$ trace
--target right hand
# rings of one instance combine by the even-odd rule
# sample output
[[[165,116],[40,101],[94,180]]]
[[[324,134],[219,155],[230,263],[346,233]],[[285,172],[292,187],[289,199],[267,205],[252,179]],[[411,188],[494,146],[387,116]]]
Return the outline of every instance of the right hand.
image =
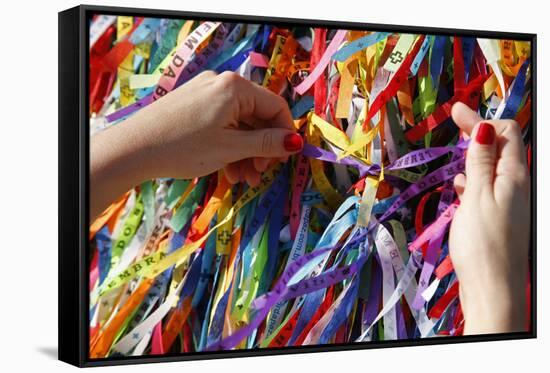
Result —
[[[524,147],[519,126],[514,120],[484,120],[463,103],[456,103],[452,109],[453,120],[471,139],[466,156],[466,175],[460,174],[455,177],[454,183],[460,202],[451,225],[450,234],[450,253],[453,265],[460,284],[460,298],[465,320],[464,334],[498,333],[526,330],[526,291],[530,229],[530,196],[529,179]]]

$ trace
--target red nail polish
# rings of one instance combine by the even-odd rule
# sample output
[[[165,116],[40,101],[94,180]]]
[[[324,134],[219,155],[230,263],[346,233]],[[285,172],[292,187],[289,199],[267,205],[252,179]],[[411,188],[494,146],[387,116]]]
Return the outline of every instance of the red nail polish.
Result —
[[[490,145],[494,142],[495,138],[495,130],[493,126],[491,124],[483,122],[484,123],[480,123],[476,136],[476,141],[480,144],[486,145]]]
[[[288,151],[295,152],[301,150],[303,147],[303,140],[301,136],[295,133],[291,133],[293,134],[289,134],[284,137],[284,148]]]

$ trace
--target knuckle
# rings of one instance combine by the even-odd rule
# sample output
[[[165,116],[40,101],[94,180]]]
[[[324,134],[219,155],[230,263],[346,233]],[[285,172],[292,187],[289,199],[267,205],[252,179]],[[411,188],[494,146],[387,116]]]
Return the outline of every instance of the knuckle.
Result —
[[[272,151],[273,147],[273,135],[271,131],[264,131],[263,136],[262,134],[262,139],[259,145],[260,149],[259,148],[260,154],[268,154]]]
[[[267,90],[271,95],[273,104],[277,106],[281,106],[286,105],[286,101],[283,97],[268,90],[267,89],[267,88],[262,87],[262,88]]]
[[[514,180],[518,186],[524,186],[528,184],[529,182],[529,176],[527,170],[523,168],[521,168],[518,172],[511,174],[514,176]]]
[[[501,157],[502,162],[499,162],[497,166],[497,171],[501,174],[514,175],[519,174],[527,174],[527,167],[522,164],[518,162],[515,158],[509,157]]]
[[[216,72],[212,70],[205,70],[198,74],[198,76],[206,77],[210,78],[215,77],[217,76]]]
[[[277,106],[278,107],[283,108],[287,108],[288,106],[287,102],[282,96],[276,95],[275,96],[275,102]]]
[[[495,158],[493,154],[486,152],[480,152],[476,154],[469,154],[467,160],[469,167],[482,168],[494,167],[495,162]]]
[[[519,124],[514,120],[507,120],[505,121],[506,125],[506,130],[510,132],[512,135],[516,136],[520,136],[521,132]]]
[[[242,78],[236,73],[229,71],[227,71],[222,73],[217,76],[217,84],[218,88],[224,91],[234,91]]]
[[[523,187],[529,184],[530,180],[529,172],[527,168],[523,165],[512,160],[513,161],[499,162],[497,166],[497,175],[506,175],[508,180],[510,180],[514,185],[519,187]]]
[[[518,122],[516,120],[512,119],[505,119],[504,121],[507,125],[511,127],[515,127],[518,128],[519,126]]]

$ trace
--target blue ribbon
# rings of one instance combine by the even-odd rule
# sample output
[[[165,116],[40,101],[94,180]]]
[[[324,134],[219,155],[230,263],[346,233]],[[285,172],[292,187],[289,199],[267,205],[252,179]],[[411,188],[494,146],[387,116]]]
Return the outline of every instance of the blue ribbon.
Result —
[[[529,58],[524,61],[514,81],[512,90],[506,104],[500,119],[513,119],[517,112],[522,101],[525,87],[527,69],[531,60]]]

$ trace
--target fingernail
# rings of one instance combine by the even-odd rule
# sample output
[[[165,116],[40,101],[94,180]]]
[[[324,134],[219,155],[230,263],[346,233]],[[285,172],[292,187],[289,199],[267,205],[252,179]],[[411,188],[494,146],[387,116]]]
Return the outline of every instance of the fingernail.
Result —
[[[293,134],[289,134],[284,137],[284,146],[285,150],[289,151],[294,152],[301,150],[303,147],[303,140],[301,136],[295,133],[291,133]]]
[[[491,124],[483,122],[479,124],[478,130],[476,136],[476,141],[480,144],[486,145],[490,145],[494,142],[495,138],[495,130],[494,128]]]

